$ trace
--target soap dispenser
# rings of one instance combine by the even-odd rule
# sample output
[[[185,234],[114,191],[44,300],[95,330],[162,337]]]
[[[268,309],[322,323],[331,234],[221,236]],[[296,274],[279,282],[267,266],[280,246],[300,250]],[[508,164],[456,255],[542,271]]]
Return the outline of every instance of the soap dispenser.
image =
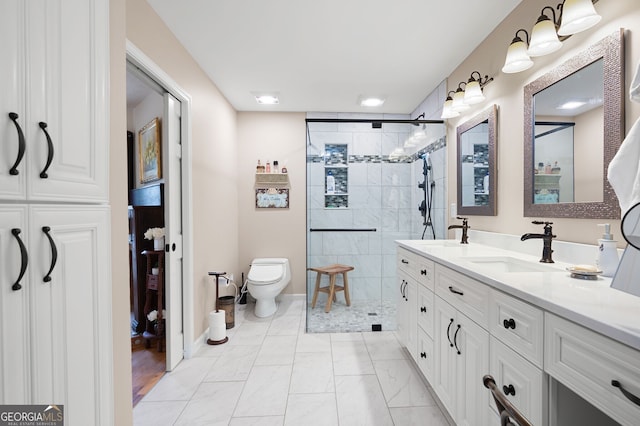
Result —
[[[604,228],[604,233],[601,239],[598,239],[598,254],[596,262],[598,266],[598,268],[602,270],[602,275],[606,277],[613,277],[615,274],[618,266],[619,260],[616,241],[614,241],[610,232],[610,224],[598,224]]]

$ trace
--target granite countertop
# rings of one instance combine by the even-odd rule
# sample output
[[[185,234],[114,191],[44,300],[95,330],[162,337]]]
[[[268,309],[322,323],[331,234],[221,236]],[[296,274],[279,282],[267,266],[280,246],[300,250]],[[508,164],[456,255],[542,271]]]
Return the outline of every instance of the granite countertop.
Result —
[[[559,316],[567,319],[629,346],[640,351],[640,298],[622,291],[611,288],[611,278],[599,276],[597,280],[587,280],[572,278],[566,269],[571,264],[560,262],[545,264],[539,262],[539,257],[478,243],[462,244],[455,240],[397,240],[398,245],[433,261]],[[508,272],[498,263],[486,262],[482,260],[505,260],[514,265],[516,272]],[[516,271],[520,269],[527,270],[530,265],[532,270]]]

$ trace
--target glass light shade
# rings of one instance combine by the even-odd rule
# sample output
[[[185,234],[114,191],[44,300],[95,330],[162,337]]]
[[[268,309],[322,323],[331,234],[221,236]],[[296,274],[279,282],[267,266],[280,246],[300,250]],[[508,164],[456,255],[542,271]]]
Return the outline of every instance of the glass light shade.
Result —
[[[523,71],[533,66],[533,62],[527,53],[527,45],[520,39],[513,41],[509,47],[504,65],[502,71],[506,73],[515,73]]]
[[[591,0],[566,0],[563,5],[561,23],[558,34],[564,36],[575,34],[585,30],[595,25],[601,20],[601,16],[597,14]]]
[[[459,112],[453,110],[452,107],[453,101],[451,97],[448,97],[444,104],[441,119],[445,119],[452,118],[456,117],[460,115]]]
[[[464,98],[465,94],[463,90],[459,89],[453,94],[452,110],[458,112],[462,112],[467,110],[471,107],[470,106],[464,102]]]
[[[546,18],[537,22],[532,31],[530,44],[527,53],[530,57],[542,56],[556,51],[562,47],[562,43],[558,38],[556,31],[555,24],[550,19]]]
[[[465,87],[464,98],[464,104],[471,105],[475,104],[480,103],[484,101],[485,97],[482,92],[479,82],[475,80],[471,80],[471,81],[467,83]]]

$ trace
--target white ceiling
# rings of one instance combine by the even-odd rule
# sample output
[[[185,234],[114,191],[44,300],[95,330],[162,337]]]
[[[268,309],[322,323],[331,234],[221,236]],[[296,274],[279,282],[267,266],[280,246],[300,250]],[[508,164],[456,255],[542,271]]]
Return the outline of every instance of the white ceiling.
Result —
[[[522,0],[170,0],[147,0],[233,106],[240,111],[301,111],[410,113],[452,72]],[[257,105],[253,93],[277,92],[281,104],[274,106]],[[361,95],[386,97],[385,105],[374,109],[362,107],[357,102]],[[505,40],[505,52],[510,40]]]

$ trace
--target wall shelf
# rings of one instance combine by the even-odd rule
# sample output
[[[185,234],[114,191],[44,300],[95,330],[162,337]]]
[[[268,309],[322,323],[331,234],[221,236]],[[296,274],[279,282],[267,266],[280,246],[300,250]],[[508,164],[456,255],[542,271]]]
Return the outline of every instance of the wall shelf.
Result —
[[[283,185],[288,185],[289,182],[288,173],[255,173],[255,182],[257,186]]]

